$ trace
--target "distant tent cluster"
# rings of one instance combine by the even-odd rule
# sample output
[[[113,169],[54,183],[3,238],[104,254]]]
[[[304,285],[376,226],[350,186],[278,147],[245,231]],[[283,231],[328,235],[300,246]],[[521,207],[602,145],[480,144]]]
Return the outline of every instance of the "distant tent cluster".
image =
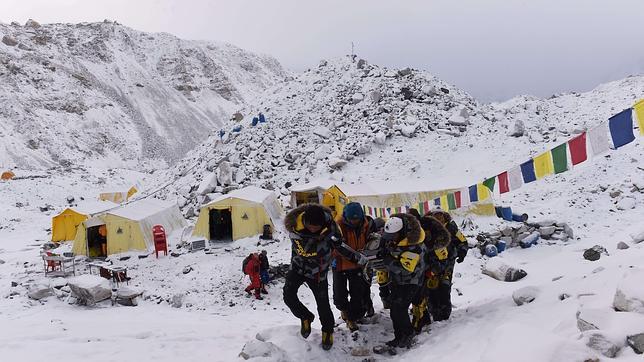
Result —
[[[99,194],[99,199],[103,201],[108,201],[120,204],[129,200],[138,192],[137,188],[133,185],[128,191],[103,192]]]

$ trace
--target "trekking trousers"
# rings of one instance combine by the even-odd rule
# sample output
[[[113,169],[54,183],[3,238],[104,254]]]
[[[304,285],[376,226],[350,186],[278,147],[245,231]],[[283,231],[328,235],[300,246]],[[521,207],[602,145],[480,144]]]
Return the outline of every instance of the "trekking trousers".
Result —
[[[312,320],[314,315],[299,299],[297,293],[301,285],[305,283],[309,287],[313,294],[317,305],[317,309],[323,332],[333,332],[334,324],[334,317],[330,305],[328,293],[328,282],[326,279],[318,281],[307,278],[299,274],[295,270],[291,270],[287,273],[283,291],[283,296],[285,304],[289,307],[294,316],[300,319],[305,319]]]

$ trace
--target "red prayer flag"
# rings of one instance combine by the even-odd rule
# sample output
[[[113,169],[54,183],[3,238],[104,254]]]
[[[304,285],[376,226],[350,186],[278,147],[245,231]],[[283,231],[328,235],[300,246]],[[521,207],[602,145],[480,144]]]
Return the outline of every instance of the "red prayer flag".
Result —
[[[424,203],[424,207],[425,213],[429,212],[430,210],[429,201],[425,201]]]
[[[508,173],[507,171],[498,175],[499,185],[499,189],[501,194],[506,193],[510,191],[509,184],[509,180]]]
[[[571,155],[572,164],[575,165],[585,161],[587,159],[586,144],[586,133],[584,132],[578,136],[568,141],[569,148]]]
[[[461,206],[461,191],[457,191],[454,193],[456,204],[456,208],[460,208]]]

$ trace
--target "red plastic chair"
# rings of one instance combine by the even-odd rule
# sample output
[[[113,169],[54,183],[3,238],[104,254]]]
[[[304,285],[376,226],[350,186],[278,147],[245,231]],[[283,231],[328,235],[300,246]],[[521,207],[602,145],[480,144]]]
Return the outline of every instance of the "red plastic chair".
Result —
[[[60,270],[61,267],[61,263],[58,261],[51,260],[47,260],[47,266],[46,271],[48,271],[51,269],[52,272],[58,270]],[[52,256],[52,253],[50,252],[46,252],[47,257],[48,256]]]
[[[165,230],[162,225],[155,225],[152,229],[154,243],[155,245],[155,252],[157,259],[159,251],[163,251],[167,257],[167,243]]]

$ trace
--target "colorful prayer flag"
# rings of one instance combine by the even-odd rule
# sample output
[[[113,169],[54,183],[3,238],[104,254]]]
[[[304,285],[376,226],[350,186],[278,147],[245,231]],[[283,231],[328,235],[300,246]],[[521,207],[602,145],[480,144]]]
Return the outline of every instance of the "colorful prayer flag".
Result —
[[[588,131],[588,139],[590,143],[592,154],[593,156],[597,156],[603,153],[609,149],[609,142],[606,128],[606,122],[602,122],[602,123]]]
[[[434,204],[435,208],[437,208],[441,206],[441,202],[440,197],[439,198],[435,198],[434,200]]]
[[[568,141],[568,145],[570,150],[571,157],[571,161],[573,166],[579,164],[587,159],[586,146],[586,131],[578,136]]]
[[[466,186],[465,188],[462,188],[460,192],[461,198],[461,206],[463,207],[467,206],[471,204],[470,199],[469,190]]]
[[[632,109],[629,108],[613,116],[609,120],[609,127],[613,145],[616,149],[627,144],[631,142],[635,139],[633,132],[633,128]]]
[[[461,208],[462,206],[461,195],[461,191],[456,191],[454,194],[456,208]]]
[[[478,197],[479,201],[483,201],[489,198],[490,196],[490,192],[487,186],[486,186],[482,183],[478,183],[477,185]]]
[[[499,181],[499,191],[501,194],[506,193],[510,191],[508,173],[507,171],[498,175],[497,177]]]
[[[529,183],[537,180],[535,173],[533,160],[532,159],[520,165],[523,179],[524,184],[525,183]]]
[[[523,177],[522,170],[521,166],[516,166],[508,171],[509,187],[510,191],[513,191],[523,186]]]
[[[486,179],[483,183],[483,185],[487,187],[490,191],[491,192],[495,191],[494,190],[494,188],[496,177],[491,177],[493,178]]]
[[[567,151],[567,143],[564,143],[556,147],[551,150],[553,163],[554,167],[554,173],[557,174],[564,172],[568,170]]]
[[[634,108],[634,115],[636,116],[638,124],[640,135],[644,135],[644,99],[642,99],[634,105],[633,110]]]
[[[478,192],[477,185],[473,185],[469,187],[469,191],[470,201],[473,202],[477,202],[478,200]]]
[[[447,200],[447,195],[442,195],[440,198],[440,206],[442,210],[449,210],[448,199]]]
[[[544,177],[553,173],[554,172],[553,168],[553,164],[551,152],[548,151],[536,156],[533,160],[536,178],[540,179]]]
[[[447,195],[448,210],[453,210],[457,208],[456,205],[456,200],[454,194],[455,193],[451,193]]]
[[[430,205],[428,200],[423,203],[424,207],[424,213],[426,213],[430,211]]]

